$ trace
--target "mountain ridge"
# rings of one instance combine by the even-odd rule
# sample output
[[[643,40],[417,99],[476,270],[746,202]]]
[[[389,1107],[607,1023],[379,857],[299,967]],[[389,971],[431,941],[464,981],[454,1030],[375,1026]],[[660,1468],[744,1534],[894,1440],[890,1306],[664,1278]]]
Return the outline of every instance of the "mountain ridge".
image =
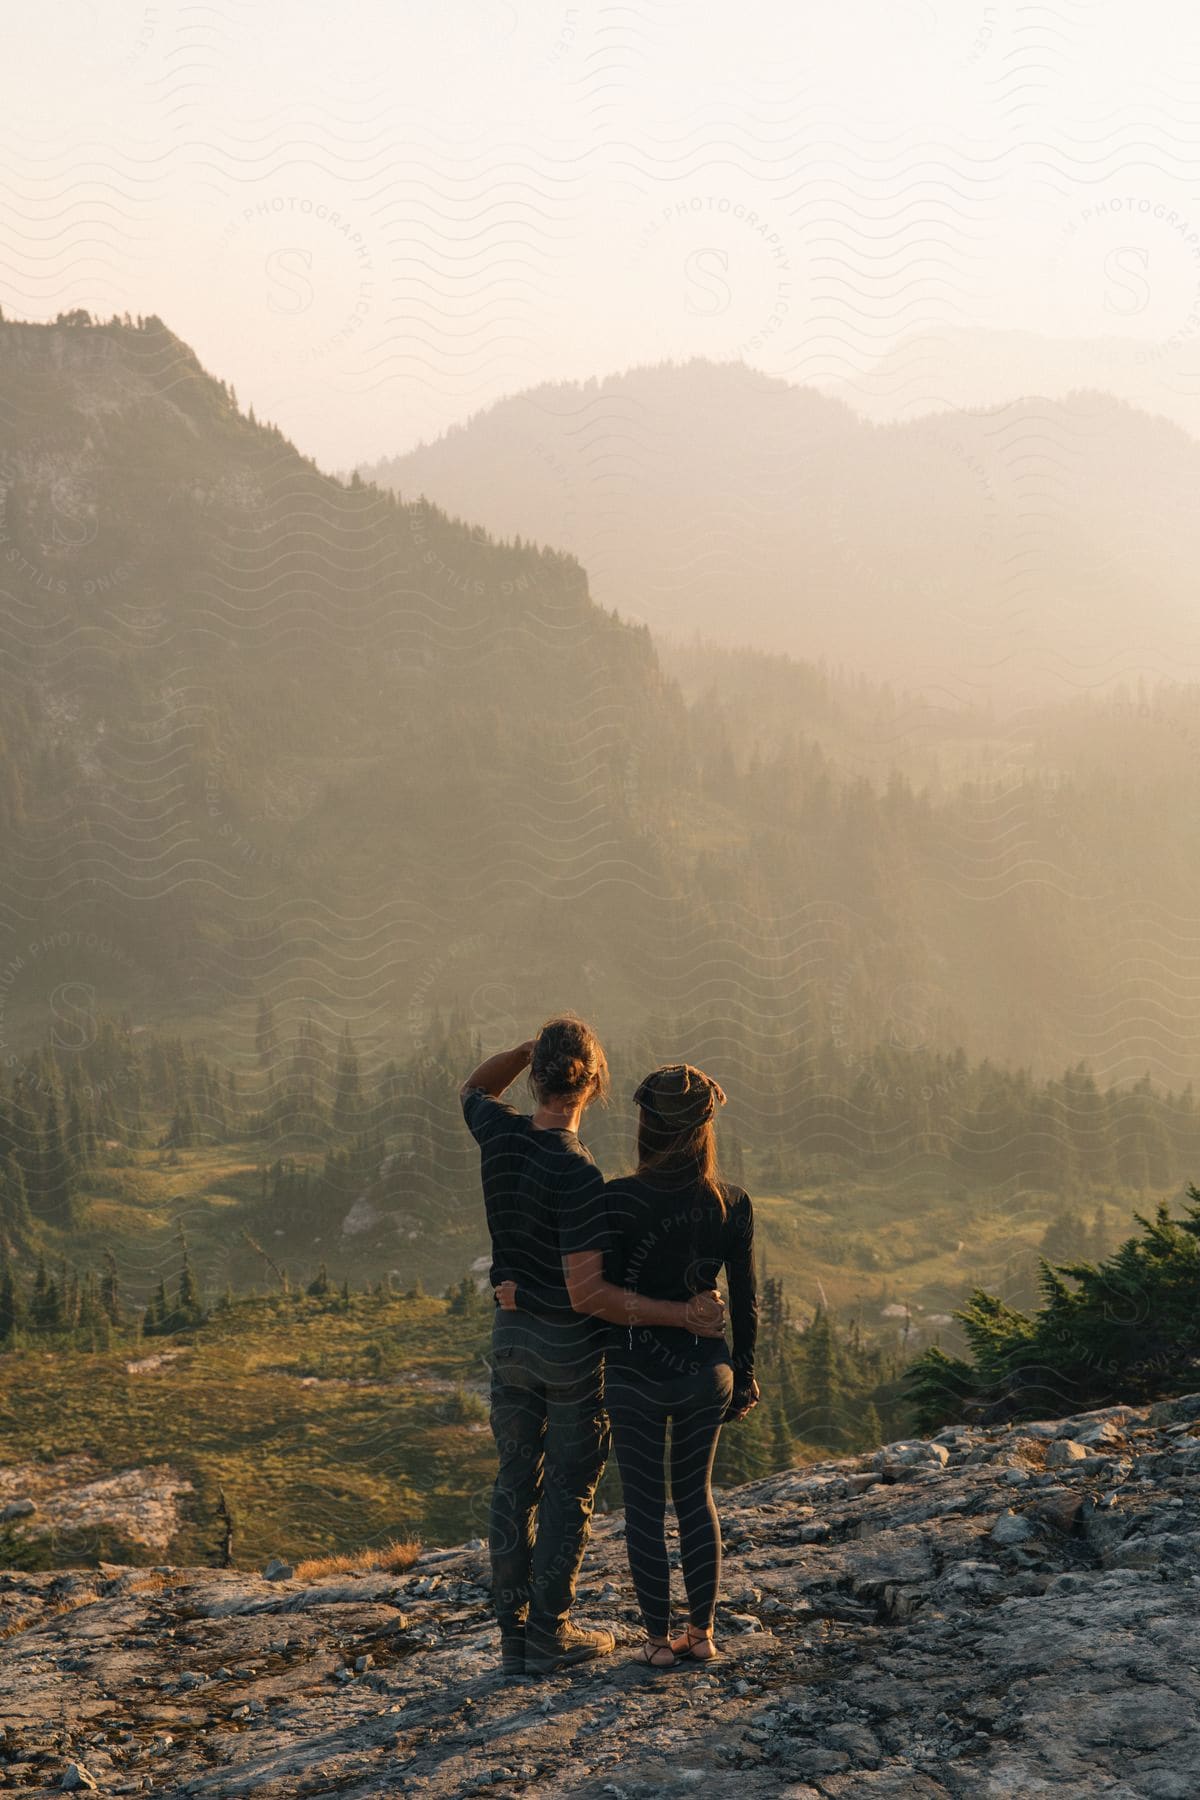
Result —
[[[597,599],[655,629],[848,664],[877,678],[969,697],[1065,694],[1140,671],[1153,676],[1200,665],[1200,645],[1185,594],[1154,543],[1170,518],[1173,551],[1187,565],[1189,539],[1179,542],[1184,494],[1200,472],[1200,444],[1181,427],[1093,387],[1076,387],[1057,400],[1029,396],[980,410],[938,410],[913,419],[873,424],[836,397],[731,363],[696,360],[640,367],[590,383],[543,384],[486,409],[433,443],[363,471],[403,492],[427,492],[458,508],[467,494],[486,526],[564,544],[586,562]]]

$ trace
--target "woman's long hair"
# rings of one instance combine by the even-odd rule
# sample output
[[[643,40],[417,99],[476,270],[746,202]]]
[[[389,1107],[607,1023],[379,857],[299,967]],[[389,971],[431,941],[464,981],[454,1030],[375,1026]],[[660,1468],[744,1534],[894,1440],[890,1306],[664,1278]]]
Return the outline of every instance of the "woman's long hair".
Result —
[[[529,1084],[535,1097],[541,1104],[550,1099],[606,1098],[609,1090],[609,1071],[606,1057],[598,1036],[583,1020],[572,1014],[561,1014],[547,1021],[537,1035],[530,1062]]]
[[[725,1104],[725,1093],[715,1081],[689,1065],[673,1065],[655,1071],[641,1083],[634,1097],[639,1106],[637,1141],[637,1173],[684,1184],[697,1183],[711,1195],[723,1218],[726,1210],[725,1194],[719,1180],[714,1114],[717,1105]]]

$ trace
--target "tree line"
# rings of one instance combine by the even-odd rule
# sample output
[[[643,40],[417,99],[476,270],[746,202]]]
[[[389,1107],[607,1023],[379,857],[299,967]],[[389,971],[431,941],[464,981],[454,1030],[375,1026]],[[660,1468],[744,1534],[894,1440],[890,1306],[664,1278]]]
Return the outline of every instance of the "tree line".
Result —
[[[201,1144],[242,1143],[257,1154],[262,1209],[300,1230],[353,1193],[367,1192],[384,1211],[425,1215],[475,1204],[474,1153],[456,1108],[457,1085],[484,1048],[465,1019],[434,1020],[422,1049],[366,1065],[347,1025],[334,1039],[308,1014],[282,1029],[268,996],[257,1003],[255,1069],[239,1076],[194,1044],[100,1013],[85,1044],[66,1046],[51,1039],[0,1078],[0,1238],[17,1254],[63,1239],[86,1223],[91,1197],[104,1192],[106,1168],[148,1148],[171,1157]],[[707,1064],[719,1078],[734,1070],[721,1131],[722,1165],[729,1178],[778,1192],[845,1177],[885,1179],[899,1166],[938,1170],[970,1192],[1018,1189],[1057,1197],[1057,1236],[1043,1247],[1052,1258],[1092,1251],[1083,1203],[1104,1206],[1118,1192],[1165,1192],[1200,1164],[1200,1113],[1190,1084],[1177,1093],[1155,1087],[1148,1078],[1102,1088],[1082,1061],[1050,1080],[951,1052],[884,1044],[849,1060],[833,1041],[783,1044],[772,1057],[738,1043],[732,1023],[721,1060]],[[662,1022],[611,1051],[615,1094],[630,1093],[647,1066],[695,1049]],[[585,1135],[601,1166],[612,1172],[628,1163],[632,1141],[632,1108],[619,1104],[589,1111]]]

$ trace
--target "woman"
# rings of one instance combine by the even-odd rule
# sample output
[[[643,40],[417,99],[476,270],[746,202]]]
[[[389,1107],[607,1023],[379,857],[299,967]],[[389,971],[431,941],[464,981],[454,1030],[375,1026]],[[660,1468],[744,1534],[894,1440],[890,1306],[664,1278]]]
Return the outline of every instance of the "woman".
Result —
[[[606,1351],[606,1398],[625,1496],[627,1551],[647,1635],[635,1658],[656,1671],[721,1655],[712,1633],[720,1573],[721,1533],[711,1490],[711,1471],[722,1421],[744,1418],[760,1397],[753,1373],[757,1325],[752,1206],[746,1192],[717,1180],[714,1114],[726,1097],[718,1084],[697,1068],[684,1064],[661,1067],[643,1081],[634,1096],[639,1108],[637,1173],[606,1184],[608,1246],[567,1257],[568,1288],[576,1310],[612,1317],[603,1274],[640,1301],[680,1301],[713,1288],[722,1265],[727,1273],[733,1342],[649,1323],[610,1326]],[[670,1491],[677,1518],[689,1620],[681,1636],[670,1634],[670,1573],[665,1531],[666,1481],[663,1466],[670,1423]]]
[[[491,1420],[499,1462],[489,1521],[493,1601],[501,1631],[502,1665],[506,1677],[546,1672],[606,1654],[614,1647],[609,1631],[578,1628],[569,1617],[597,1484],[609,1447],[602,1385],[603,1317],[582,1317],[573,1309],[564,1278],[564,1255],[605,1243],[603,1179],[577,1133],[586,1106],[607,1092],[609,1070],[596,1033],[572,1014],[548,1020],[535,1038],[484,1060],[460,1089],[465,1121],[480,1146],[481,1178],[492,1247],[491,1283],[506,1310],[498,1311],[493,1338]],[[689,1307],[645,1304],[639,1318],[720,1331],[723,1321],[718,1299],[699,1296]],[[535,1103],[532,1113],[523,1113],[500,1098],[525,1069]]]

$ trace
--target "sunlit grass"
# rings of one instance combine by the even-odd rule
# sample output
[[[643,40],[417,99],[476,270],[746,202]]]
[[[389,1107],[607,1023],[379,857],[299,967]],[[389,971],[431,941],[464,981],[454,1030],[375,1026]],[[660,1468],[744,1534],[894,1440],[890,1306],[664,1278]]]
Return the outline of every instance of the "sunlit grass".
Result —
[[[411,1568],[419,1556],[421,1548],[420,1541],[406,1540],[389,1543],[377,1548],[306,1559],[295,1566],[294,1573],[298,1579],[315,1579],[338,1574],[377,1572],[400,1574]]]
[[[179,1530],[166,1553],[129,1543],[104,1528],[62,1540],[63,1561],[219,1562],[224,1531],[217,1507],[223,1490],[234,1518],[234,1561],[256,1567],[271,1555],[311,1561],[333,1556],[401,1558],[416,1541],[449,1543],[479,1532],[481,1500],[491,1481],[493,1446],[486,1427],[461,1419],[460,1384],[480,1384],[490,1316],[452,1316],[443,1300],[357,1295],[348,1303],[278,1295],[241,1301],[194,1332],[126,1341],[93,1352],[29,1347],[0,1355],[0,1462],[13,1467],[88,1454],[102,1471],[169,1465],[191,1480],[195,1491],[183,1499]],[[45,1558],[46,1539],[10,1532],[0,1559],[12,1565]],[[167,1350],[177,1353],[160,1367],[131,1375],[128,1364]]]

